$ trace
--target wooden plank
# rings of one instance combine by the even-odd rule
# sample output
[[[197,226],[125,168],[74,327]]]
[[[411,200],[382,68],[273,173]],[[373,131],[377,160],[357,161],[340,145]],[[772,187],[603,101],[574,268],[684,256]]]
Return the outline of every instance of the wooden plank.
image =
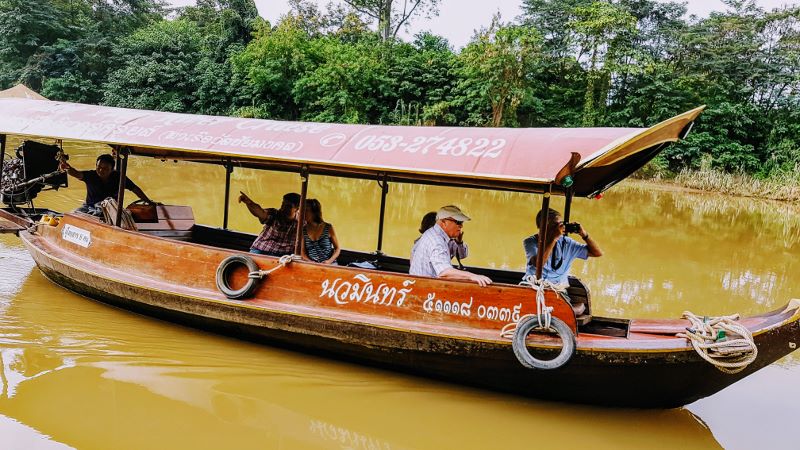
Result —
[[[20,231],[26,228],[21,226],[20,225],[5,219],[0,219],[0,234],[17,233]]]

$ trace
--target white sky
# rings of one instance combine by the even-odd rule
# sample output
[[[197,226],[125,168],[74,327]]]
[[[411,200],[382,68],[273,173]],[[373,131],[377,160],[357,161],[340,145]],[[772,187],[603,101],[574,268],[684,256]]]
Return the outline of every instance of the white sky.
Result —
[[[469,40],[476,30],[489,25],[493,15],[499,11],[504,21],[511,21],[521,14],[521,8],[522,0],[440,0],[440,15],[431,19],[417,18],[411,25],[406,33],[401,33],[400,37],[406,40],[420,31],[430,31],[436,34],[446,37],[455,48],[463,47]],[[274,24],[281,16],[289,11],[286,0],[255,0],[260,15]],[[705,17],[712,10],[722,11],[725,7],[723,3],[719,0],[692,0],[687,2],[689,13]],[[786,5],[800,5],[800,0],[756,0],[759,5],[767,10]],[[180,6],[194,4],[195,0],[169,0],[173,5]],[[323,6],[328,4],[329,0],[318,0],[317,3]]]

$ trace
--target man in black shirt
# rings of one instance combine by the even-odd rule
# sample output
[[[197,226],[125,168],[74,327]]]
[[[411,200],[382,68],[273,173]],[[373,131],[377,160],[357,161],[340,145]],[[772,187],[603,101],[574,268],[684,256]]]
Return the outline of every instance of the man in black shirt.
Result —
[[[84,204],[75,211],[102,217],[102,212],[99,203],[109,197],[116,199],[120,180],[120,173],[114,169],[114,156],[107,154],[103,154],[96,159],[96,170],[79,171],[75,169],[65,161],[61,162],[60,169],[65,171],[70,175],[86,183],[87,193]],[[142,200],[149,203],[153,203],[141,189],[126,176],[125,183],[125,188],[133,192]]]

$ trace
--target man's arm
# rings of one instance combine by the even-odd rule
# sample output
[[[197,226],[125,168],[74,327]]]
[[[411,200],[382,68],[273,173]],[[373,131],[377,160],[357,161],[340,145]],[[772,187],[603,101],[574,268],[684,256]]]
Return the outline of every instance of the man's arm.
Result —
[[[251,214],[258,218],[262,222],[266,220],[268,216],[266,210],[258,204],[253,201],[244,193],[240,191],[240,195],[238,199],[238,203],[244,203],[248,209]]]
[[[591,237],[585,230],[582,225],[579,228],[579,233],[581,237],[584,241],[587,246],[588,256],[591,257],[599,257],[603,255],[603,253],[599,246]]]
[[[462,270],[458,270],[453,268],[449,268],[439,273],[438,277],[440,278],[458,280],[472,281],[478,284],[482,287],[492,284],[492,280],[490,278],[483,275],[475,274]]]
[[[65,161],[61,161],[59,165],[59,170],[64,171],[68,174],[80,180],[83,180],[83,173],[73,168],[70,164]]]
[[[134,193],[142,200],[148,203],[154,203],[147,196],[143,191],[142,189],[135,185],[134,185],[129,188],[129,190],[130,190]]]

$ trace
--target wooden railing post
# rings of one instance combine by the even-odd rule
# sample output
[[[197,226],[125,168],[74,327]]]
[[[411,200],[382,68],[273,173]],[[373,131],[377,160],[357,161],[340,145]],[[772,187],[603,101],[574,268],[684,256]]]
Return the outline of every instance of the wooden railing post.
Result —
[[[302,255],[303,235],[303,229],[305,217],[305,208],[309,175],[309,170],[307,165],[303,165],[301,169],[300,174],[302,183],[301,187],[300,202],[297,220],[297,227],[294,252],[295,255]]]
[[[224,211],[223,224],[223,229],[227,229],[228,227],[229,212],[230,190],[230,180],[233,169],[232,161],[229,157],[225,165],[226,174],[225,191]]]
[[[380,255],[383,254],[382,249],[383,233],[384,231],[385,215],[386,198],[388,193],[388,176],[385,172],[382,176],[383,177],[379,176],[378,183],[381,188],[382,192],[380,208],[379,224],[378,235],[377,247],[376,254]]]
[[[544,259],[545,242],[547,235],[549,220],[548,214],[552,189],[552,182],[543,194],[543,197],[541,211],[541,221],[542,225],[539,229],[539,237],[537,241],[536,278],[537,280],[541,279],[543,267]]]
[[[115,222],[116,227],[120,227],[121,223],[122,213],[126,183],[127,162],[129,153],[127,147],[116,146],[116,166],[118,167],[120,176],[119,181],[117,197],[117,208]]]

